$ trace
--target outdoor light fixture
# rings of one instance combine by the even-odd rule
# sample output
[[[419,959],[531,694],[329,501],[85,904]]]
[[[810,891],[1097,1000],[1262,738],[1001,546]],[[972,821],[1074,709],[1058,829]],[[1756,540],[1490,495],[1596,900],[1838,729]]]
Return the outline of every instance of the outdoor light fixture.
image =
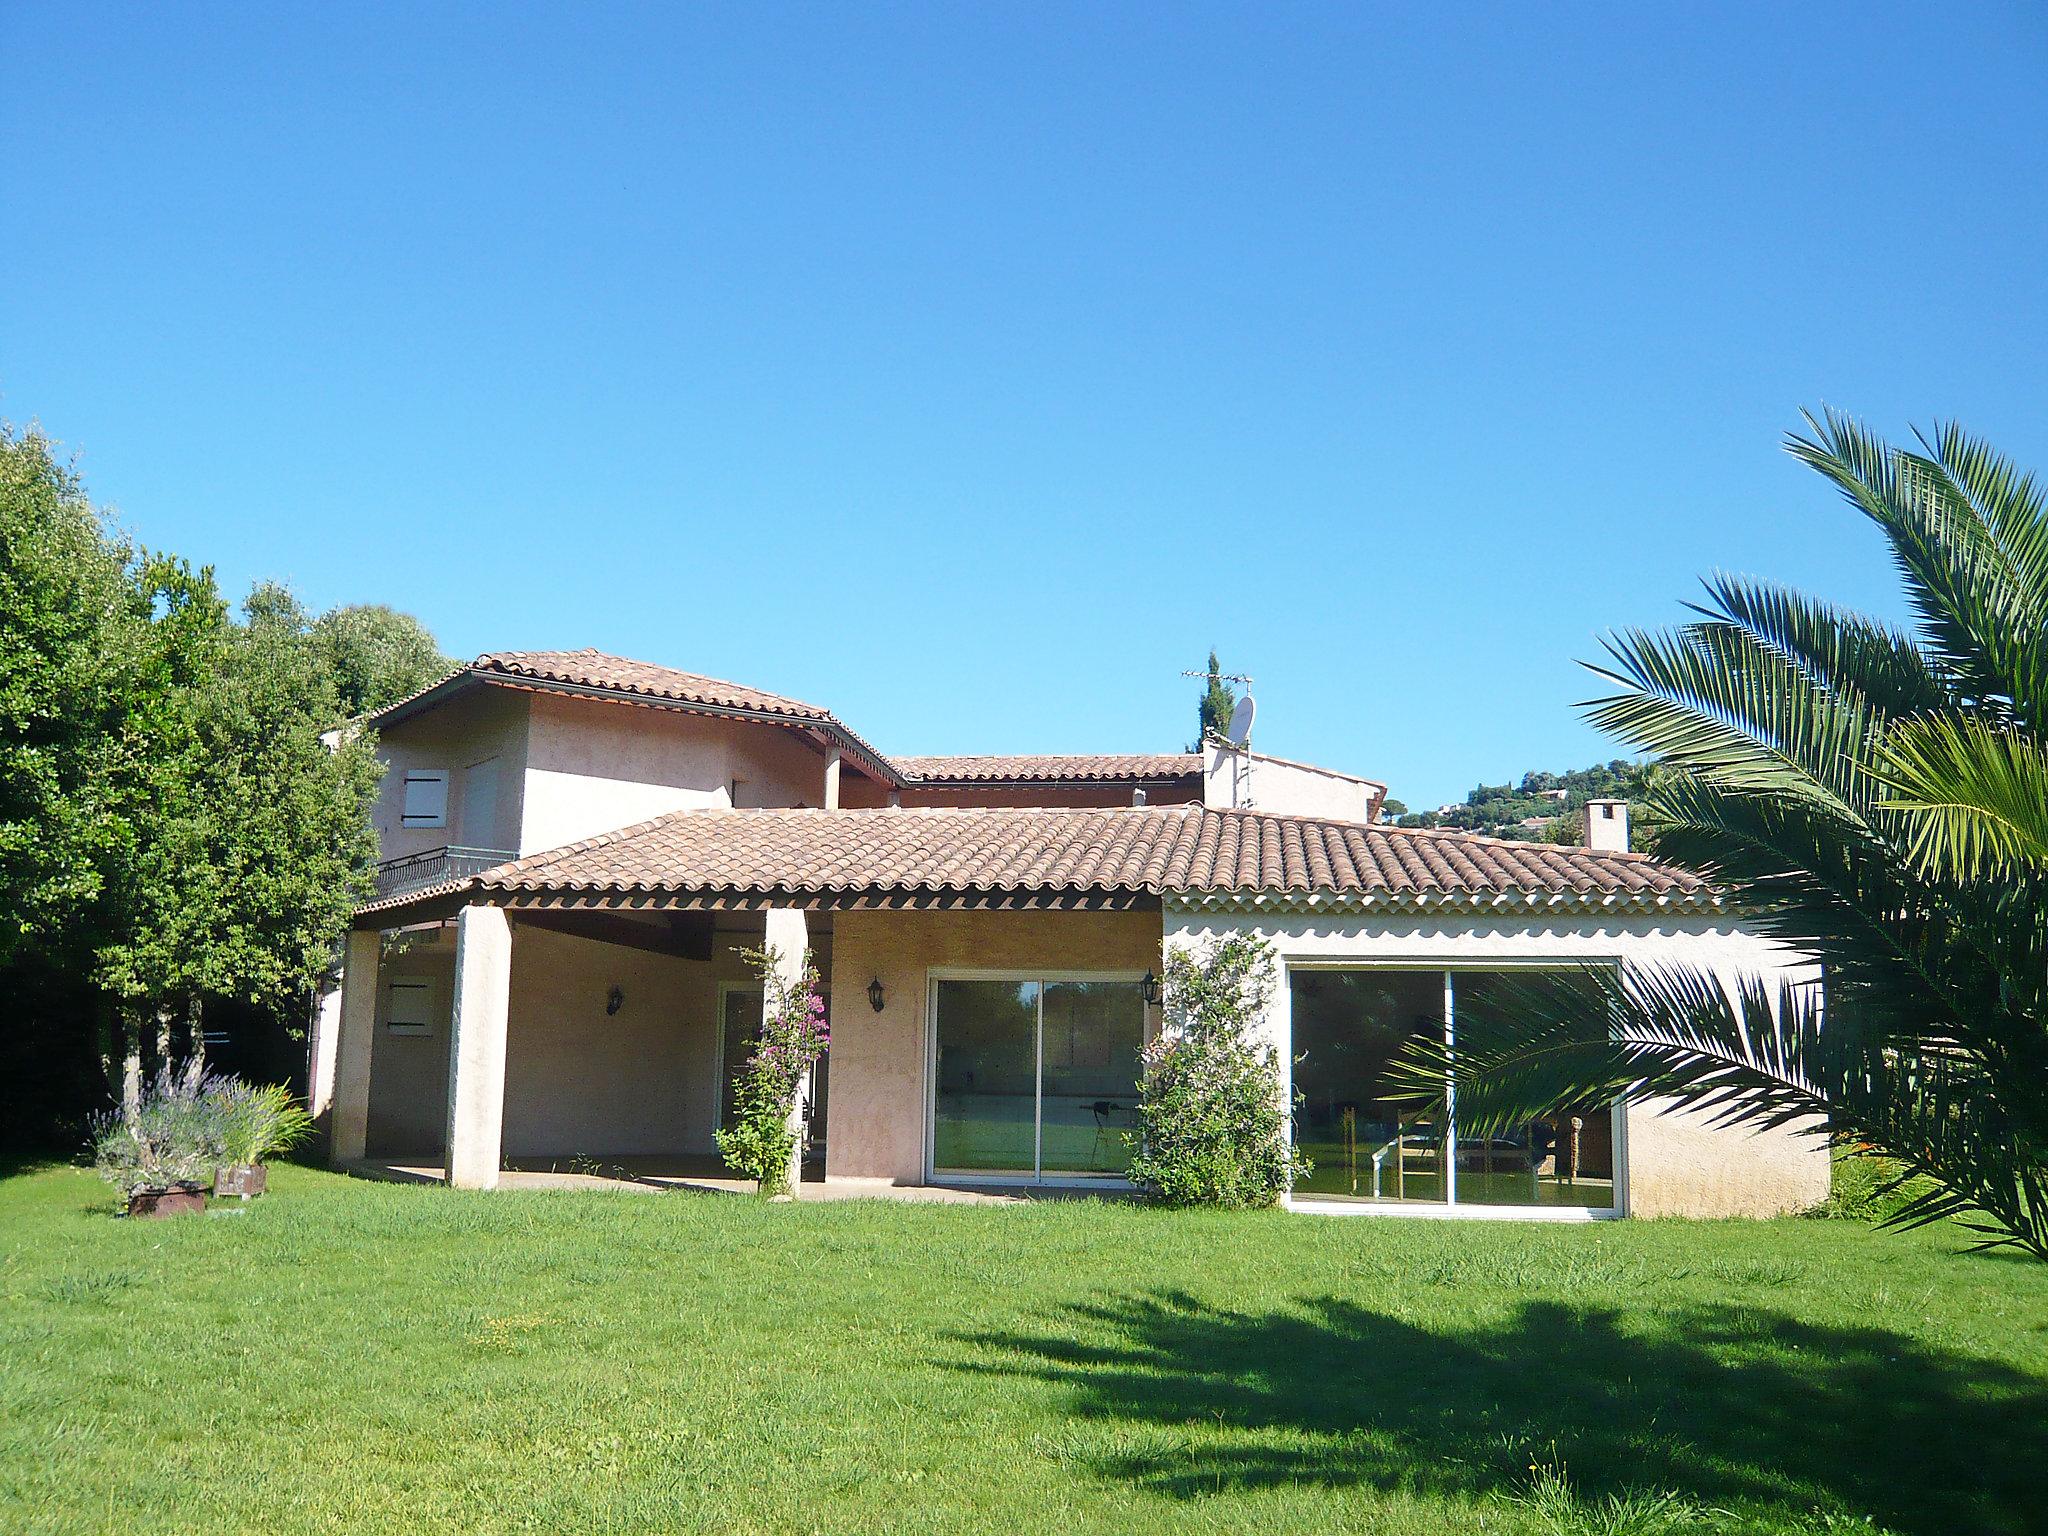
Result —
[[[608,1016],[616,1015],[622,1008],[625,998],[622,988],[616,984],[611,987],[608,995],[606,1005],[606,1012]]]
[[[872,979],[866,988],[868,999],[873,1010],[878,1013],[883,1009],[885,1002],[885,990],[878,977]]]
[[[1148,1007],[1156,1007],[1160,1005],[1163,995],[1162,985],[1157,975],[1148,969],[1140,984],[1143,1000]]]

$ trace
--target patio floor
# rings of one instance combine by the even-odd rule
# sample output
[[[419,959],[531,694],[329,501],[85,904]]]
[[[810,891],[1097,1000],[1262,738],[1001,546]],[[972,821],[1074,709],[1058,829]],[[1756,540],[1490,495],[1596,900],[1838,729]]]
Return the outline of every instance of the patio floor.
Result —
[[[681,1190],[704,1193],[753,1194],[753,1181],[735,1176],[716,1155],[680,1155],[509,1159],[498,1186],[507,1189],[581,1189],[597,1191],[659,1193]],[[798,1198],[805,1201],[865,1198],[964,1204],[1014,1203],[1073,1192],[943,1186],[904,1186],[881,1180],[828,1180],[818,1177],[813,1167],[797,1190]],[[445,1183],[440,1162],[405,1158],[368,1158],[345,1165],[347,1173],[395,1182]]]

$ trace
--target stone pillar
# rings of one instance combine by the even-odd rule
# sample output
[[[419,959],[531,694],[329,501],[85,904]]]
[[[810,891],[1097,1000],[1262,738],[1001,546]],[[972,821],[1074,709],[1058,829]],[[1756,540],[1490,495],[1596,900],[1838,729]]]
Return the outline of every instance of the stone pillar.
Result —
[[[314,1042],[316,1077],[311,1085],[317,1114],[324,1087],[330,1113],[330,1163],[337,1166],[364,1158],[367,1148],[367,1125],[373,1051],[380,984],[382,934],[374,929],[351,929],[347,938],[335,1036],[331,1048],[325,1043],[324,1014],[322,1034]],[[318,1079],[319,1061],[324,1055],[331,1063],[331,1076],[325,1085]]]
[[[777,973],[787,987],[799,982],[808,941],[806,915],[801,909],[770,908],[765,914],[764,946],[777,954]],[[808,1080],[801,1086],[788,1123],[795,1135],[789,1171],[790,1188],[793,1194],[800,1184],[803,1123],[803,1107],[810,1085]],[[764,988],[764,1024],[772,1001]]]
[[[836,746],[828,749],[824,773],[823,807],[832,810],[840,809],[842,761],[841,750]]]
[[[447,1179],[453,1187],[485,1189],[497,1187],[502,1157],[504,1088],[511,952],[510,922],[503,908],[485,905],[464,906],[458,920],[448,1088]]]

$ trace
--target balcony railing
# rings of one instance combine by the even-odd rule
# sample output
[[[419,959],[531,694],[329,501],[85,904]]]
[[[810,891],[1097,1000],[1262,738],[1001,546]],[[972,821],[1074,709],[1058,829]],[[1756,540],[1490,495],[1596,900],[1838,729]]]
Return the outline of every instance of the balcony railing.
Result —
[[[476,874],[517,857],[514,851],[448,845],[381,862],[377,868],[376,893],[381,898]]]

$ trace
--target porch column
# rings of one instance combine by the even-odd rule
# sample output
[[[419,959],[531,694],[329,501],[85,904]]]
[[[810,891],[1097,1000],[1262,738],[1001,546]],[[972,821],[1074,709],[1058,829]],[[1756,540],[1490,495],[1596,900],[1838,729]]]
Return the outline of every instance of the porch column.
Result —
[[[807,923],[804,910],[772,908],[765,912],[764,946],[776,952],[777,960],[776,973],[785,986],[796,986],[800,980],[804,955],[808,947]],[[803,1128],[803,1105],[809,1094],[810,1082],[808,1076],[800,1088],[790,1113],[789,1125],[794,1135],[789,1172],[790,1188],[793,1194],[800,1184]],[[764,989],[764,1025],[771,1003]]]
[[[841,750],[836,746],[828,749],[824,773],[823,808],[830,810],[840,809],[842,760]]]
[[[337,1028],[331,1046],[327,1039],[326,1015],[323,1010],[321,1031],[314,1043],[314,1081],[310,1085],[317,1114],[323,1092],[331,1109],[329,1145],[331,1165],[340,1166],[366,1156],[368,1108],[380,973],[382,934],[377,929],[351,929],[347,936]],[[332,1073],[324,1085],[319,1078],[323,1057]]]
[[[453,1187],[485,1189],[497,1187],[502,1157],[504,1085],[511,951],[509,920],[503,908],[486,905],[464,906],[458,919],[448,1092],[447,1179]]]

